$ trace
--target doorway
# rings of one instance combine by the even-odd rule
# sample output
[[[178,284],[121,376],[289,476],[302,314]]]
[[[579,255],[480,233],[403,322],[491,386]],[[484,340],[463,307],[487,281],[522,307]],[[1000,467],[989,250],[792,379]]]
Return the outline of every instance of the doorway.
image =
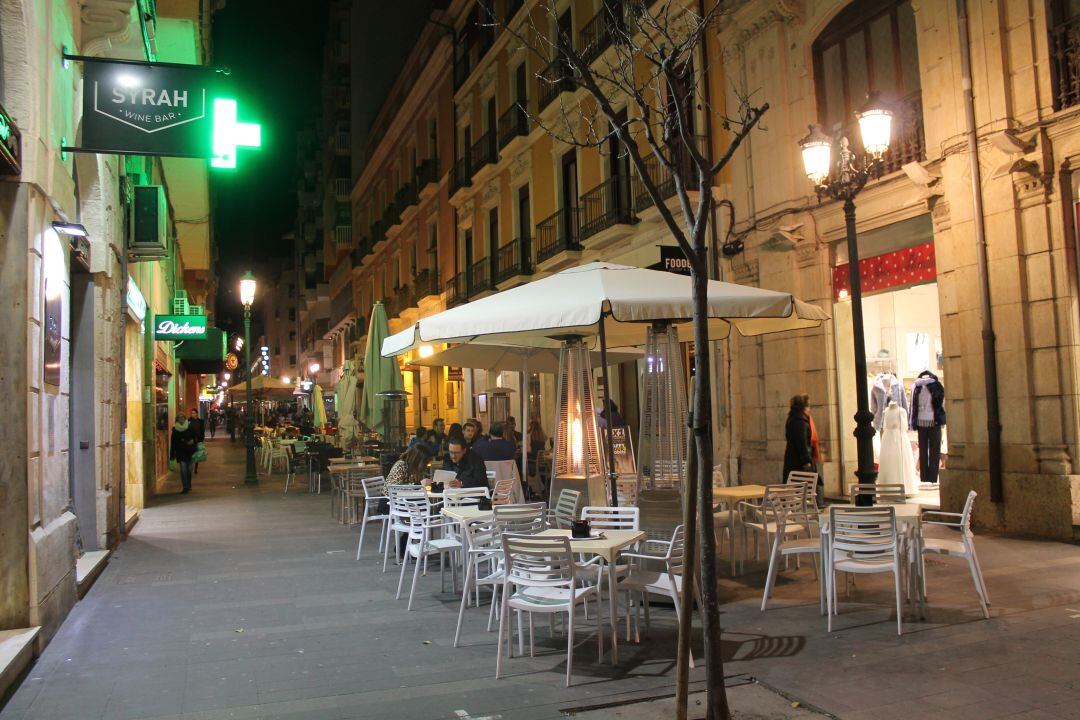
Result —
[[[83,552],[99,550],[97,514],[97,490],[95,466],[96,430],[95,412],[94,333],[94,304],[93,283],[90,274],[76,271],[77,262],[73,261],[71,279],[69,433],[69,488],[73,509],[77,519],[77,544]]]

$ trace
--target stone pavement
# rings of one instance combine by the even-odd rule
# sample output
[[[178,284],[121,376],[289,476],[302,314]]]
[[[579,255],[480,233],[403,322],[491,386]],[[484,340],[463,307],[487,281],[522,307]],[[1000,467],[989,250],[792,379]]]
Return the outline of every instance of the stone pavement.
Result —
[[[329,498],[296,491],[283,498],[279,475],[251,489],[242,485],[243,452],[221,439],[210,442],[211,461],[202,466],[191,495],[166,494],[143,512],[139,523],[0,713],[0,720],[291,718],[330,719],[555,718],[673,693],[674,620],[670,610],[659,608],[643,645],[622,644],[619,665],[596,665],[596,642],[586,622],[575,657],[575,687],[564,688],[565,643],[537,627],[537,657],[509,659],[503,680],[494,681],[494,634],[485,633],[486,609],[469,609],[461,648],[451,646],[458,602],[451,592],[440,593],[437,571],[421,580],[413,613],[394,597],[398,575],[379,572],[372,542],[360,563],[354,560],[357,532],[329,518]],[[948,560],[930,564],[928,621],[908,624],[900,639],[890,618],[886,580],[862,577],[829,636],[817,611],[815,581],[809,567],[784,575],[776,591],[775,609],[758,613],[762,567],[753,565],[739,582],[724,580],[727,671],[734,686],[753,676],[810,708],[844,718],[1080,718],[1080,547],[980,536],[978,545],[995,611],[992,621],[982,621],[965,567]],[[701,669],[693,675],[692,690],[703,690]]]

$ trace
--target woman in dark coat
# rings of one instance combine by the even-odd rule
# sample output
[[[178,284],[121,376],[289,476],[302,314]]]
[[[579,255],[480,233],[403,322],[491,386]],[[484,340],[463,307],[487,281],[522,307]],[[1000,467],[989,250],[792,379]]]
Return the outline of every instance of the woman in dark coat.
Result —
[[[182,486],[182,493],[187,493],[191,491],[192,457],[197,449],[199,441],[199,430],[183,416],[179,416],[172,431],[170,441],[170,460],[178,462]]]
[[[789,414],[787,418],[785,431],[786,445],[784,460],[782,482],[786,483],[790,472],[795,471],[816,472],[812,458],[812,431],[809,417],[806,411],[807,405],[806,395],[796,395],[791,398]]]

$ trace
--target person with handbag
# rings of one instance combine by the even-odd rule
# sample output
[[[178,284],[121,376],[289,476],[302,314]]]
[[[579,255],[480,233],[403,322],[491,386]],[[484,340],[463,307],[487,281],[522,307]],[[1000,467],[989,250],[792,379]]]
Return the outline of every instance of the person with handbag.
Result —
[[[192,459],[198,449],[199,442],[198,433],[186,417],[180,415],[176,421],[170,437],[170,470],[179,467],[183,495],[191,491],[191,471]]]
[[[197,451],[197,456],[193,456],[193,474],[198,474],[198,469],[199,463],[205,461],[205,449],[203,444],[205,441],[205,426],[196,408],[192,408],[190,412],[189,425],[192,427],[196,434],[198,444]]]

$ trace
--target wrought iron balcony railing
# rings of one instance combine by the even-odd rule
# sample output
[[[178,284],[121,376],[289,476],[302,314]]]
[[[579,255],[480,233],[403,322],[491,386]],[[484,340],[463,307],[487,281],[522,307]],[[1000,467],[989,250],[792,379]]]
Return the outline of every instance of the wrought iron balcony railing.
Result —
[[[564,208],[541,221],[537,226],[536,237],[536,248],[537,262],[542,262],[564,251],[581,249],[579,238],[580,212],[578,207]]]
[[[579,198],[580,216],[581,223],[580,232],[580,239],[585,239],[616,224],[633,224],[637,222],[632,205],[629,177],[621,175],[611,177]]]
[[[563,60],[555,59],[538,74],[539,86],[539,110],[542,111],[547,107],[563,92],[573,92],[574,84],[571,70]]]
[[[416,179],[415,184],[417,188],[421,190],[430,184],[438,183],[439,179],[438,174],[438,161],[436,157],[423,160],[417,167],[415,177]]]
[[[475,174],[486,165],[496,163],[498,159],[498,149],[496,145],[496,137],[494,129],[486,132],[472,145],[470,153],[472,161],[470,169],[471,174]]]
[[[351,247],[352,243],[352,229],[350,225],[337,225],[334,229],[334,240],[336,247],[343,248]]]
[[[438,295],[441,291],[437,274],[430,269],[424,269],[419,272],[414,280],[414,285],[415,295],[418,300],[426,297]]]
[[[465,155],[457,160],[452,168],[450,189],[452,194],[462,188],[471,186],[471,179],[472,175],[470,157],[467,152]]]
[[[531,251],[532,239],[526,236],[517,239],[499,248],[496,253],[496,269],[495,282],[500,283],[517,276],[532,275]]]
[[[468,294],[466,273],[458,273],[451,277],[447,285],[447,306],[452,307],[466,302],[468,298]]]
[[[472,263],[469,269],[468,288],[468,297],[472,297],[493,288],[492,268],[489,256]]]
[[[528,135],[528,117],[523,108],[527,106],[527,100],[521,99],[508,108],[498,119],[498,146],[500,150],[506,147],[515,137]]]

